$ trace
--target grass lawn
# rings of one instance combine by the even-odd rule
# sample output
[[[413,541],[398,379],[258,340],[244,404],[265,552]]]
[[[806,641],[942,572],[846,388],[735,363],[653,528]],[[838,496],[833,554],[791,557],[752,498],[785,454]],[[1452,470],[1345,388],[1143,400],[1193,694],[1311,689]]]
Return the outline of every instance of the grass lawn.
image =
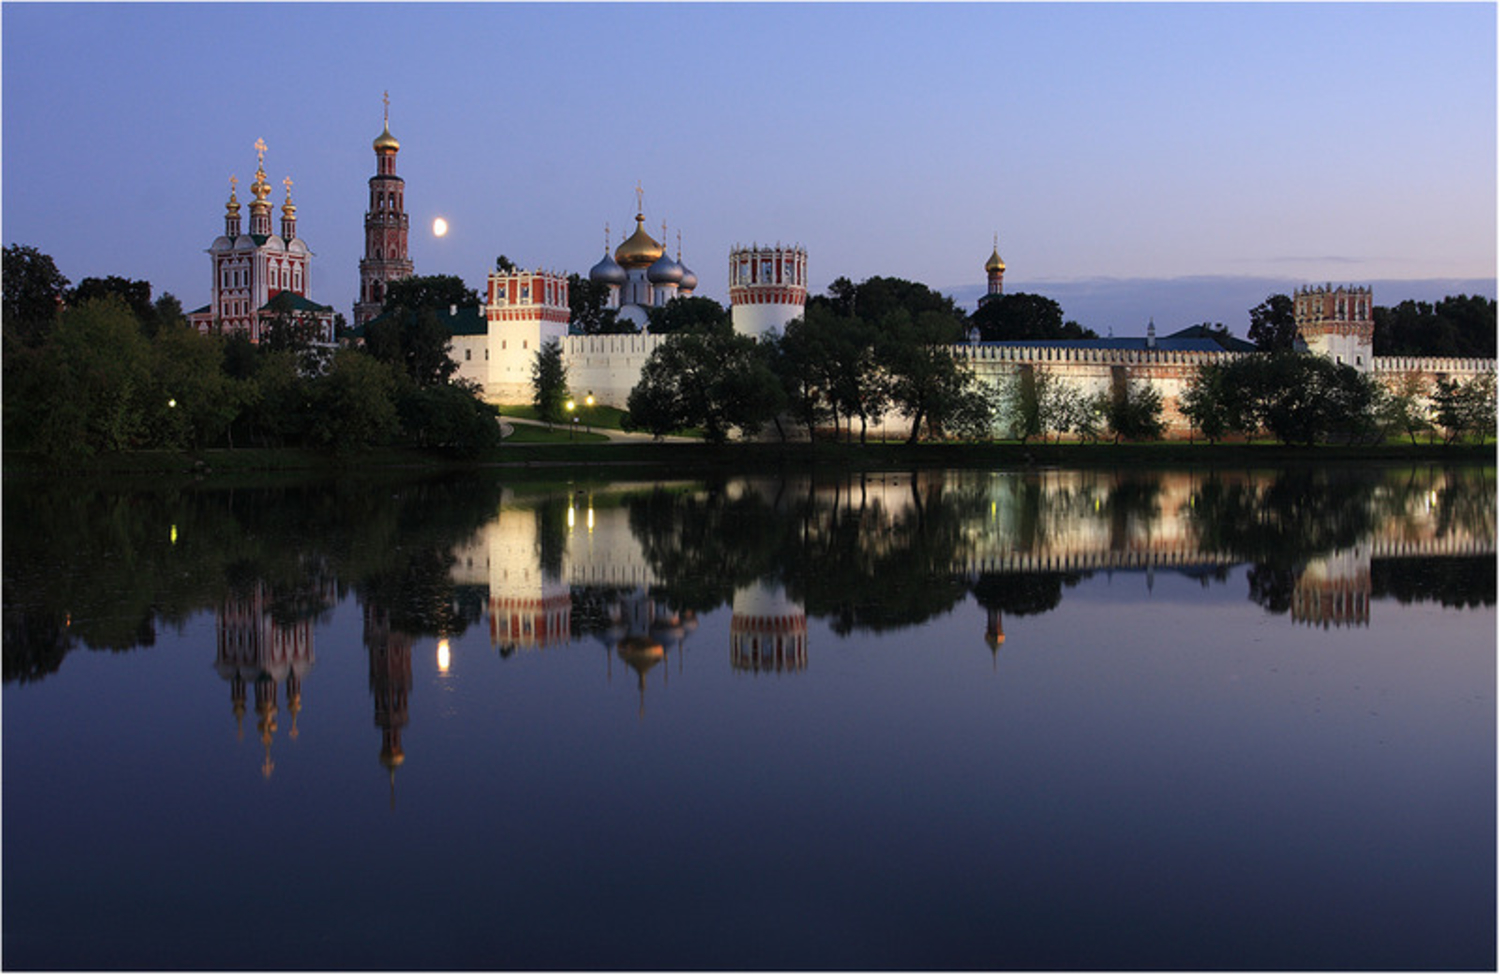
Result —
[[[515,423],[512,427],[513,433],[503,441],[506,445],[522,443],[547,444],[590,443],[602,443],[608,440],[603,434],[588,432],[582,429],[571,431],[561,424],[550,430],[546,427]]]
[[[622,429],[620,421],[626,412],[615,408],[601,405],[592,407],[578,406],[574,413],[580,417],[580,425],[586,427],[590,426],[618,430]],[[499,405],[500,413],[505,416],[535,420],[541,419],[536,408],[530,404]]]

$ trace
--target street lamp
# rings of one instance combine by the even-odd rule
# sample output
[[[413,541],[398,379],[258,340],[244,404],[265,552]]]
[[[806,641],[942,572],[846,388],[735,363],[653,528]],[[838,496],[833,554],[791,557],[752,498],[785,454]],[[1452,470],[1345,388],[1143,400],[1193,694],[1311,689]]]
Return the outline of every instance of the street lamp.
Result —
[[[570,398],[565,402],[565,408],[571,419],[570,430],[570,440],[574,439],[577,421],[577,417],[573,415],[576,405],[574,400]]]
[[[590,422],[592,410],[595,404],[595,399],[591,389],[587,394],[585,400],[585,405],[588,406]],[[591,423],[586,427],[591,433]]]

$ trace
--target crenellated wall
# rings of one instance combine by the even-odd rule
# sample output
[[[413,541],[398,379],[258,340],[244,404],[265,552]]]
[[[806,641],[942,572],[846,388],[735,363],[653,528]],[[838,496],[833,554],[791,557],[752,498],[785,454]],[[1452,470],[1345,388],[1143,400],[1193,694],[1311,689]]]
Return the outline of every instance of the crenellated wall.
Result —
[[[638,383],[647,358],[669,336],[639,333],[565,337],[562,345],[570,390],[576,395],[592,394],[598,404],[624,409],[631,389]]]

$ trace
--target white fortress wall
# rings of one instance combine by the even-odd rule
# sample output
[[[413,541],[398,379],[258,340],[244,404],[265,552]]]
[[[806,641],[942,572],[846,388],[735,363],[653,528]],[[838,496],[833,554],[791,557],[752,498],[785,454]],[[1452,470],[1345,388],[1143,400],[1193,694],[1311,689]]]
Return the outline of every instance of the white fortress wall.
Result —
[[[669,336],[643,333],[587,336],[569,336],[561,341],[569,389],[576,396],[594,395],[597,404],[624,409],[631,389],[638,383],[647,358]]]

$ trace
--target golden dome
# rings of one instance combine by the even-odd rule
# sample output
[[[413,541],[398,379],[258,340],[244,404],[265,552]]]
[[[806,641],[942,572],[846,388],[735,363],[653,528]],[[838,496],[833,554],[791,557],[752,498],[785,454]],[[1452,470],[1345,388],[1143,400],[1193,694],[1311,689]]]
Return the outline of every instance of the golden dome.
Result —
[[[399,141],[389,132],[388,123],[387,123],[381,135],[374,140],[373,147],[376,152],[388,151],[393,152],[399,151],[400,147]]]
[[[986,272],[1004,271],[1006,266],[998,253],[998,249],[995,248],[985,266]]]
[[[617,248],[614,255],[616,262],[626,269],[648,267],[665,254],[664,247],[646,233],[643,225],[645,217],[639,212],[636,217],[637,226],[635,232]]]
[[[267,198],[272,191],[263,168],[258,168],[256,178],[251,188],[254,199],[252,205],[267,205]]]

